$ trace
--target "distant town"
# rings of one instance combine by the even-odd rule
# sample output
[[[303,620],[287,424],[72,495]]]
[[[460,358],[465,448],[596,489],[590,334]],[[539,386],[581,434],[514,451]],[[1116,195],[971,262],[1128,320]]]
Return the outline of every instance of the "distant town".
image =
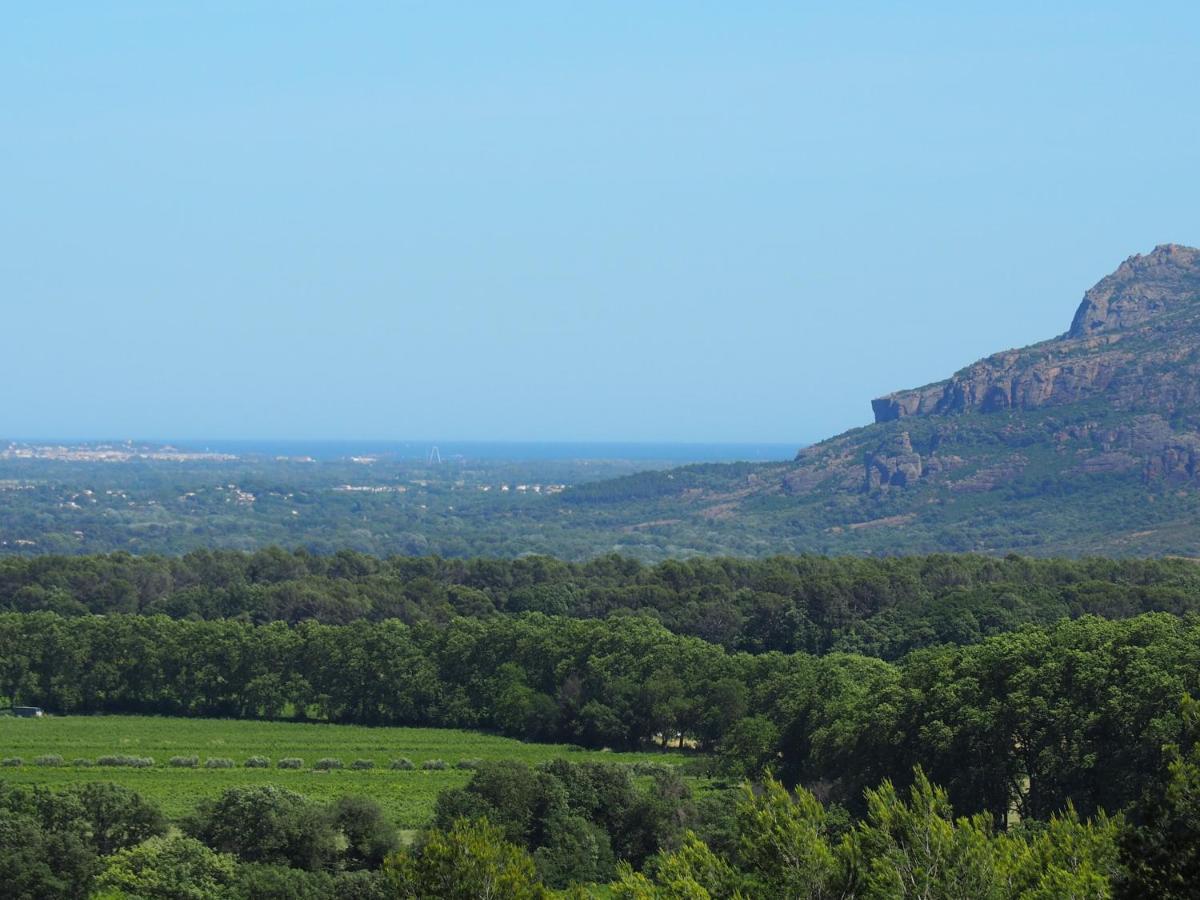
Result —
[[[120,463],[143,460],[186,462],[225,462],[237,460],[237,456],[230,454],[179,450],[169,445],[159,446],[129,442],[113,444],[39,444],[10,442],[0,453],[0,459],[21,459],[54,460],[73,462],[107,462]]]

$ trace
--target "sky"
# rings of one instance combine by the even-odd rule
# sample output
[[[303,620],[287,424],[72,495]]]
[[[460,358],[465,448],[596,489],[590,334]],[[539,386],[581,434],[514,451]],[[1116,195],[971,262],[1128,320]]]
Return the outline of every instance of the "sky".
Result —
[[[1200,243],[1200,5],[1193,3],[556,3],[104,2],[9,5],[0,38],[0,436],[38,438],[235,438],[580,441],[758,441],[806,443],[870,421],[870,398],[939,379],[979,357],[1065,332],[1083,291],[1130,255],[1166,242]]]

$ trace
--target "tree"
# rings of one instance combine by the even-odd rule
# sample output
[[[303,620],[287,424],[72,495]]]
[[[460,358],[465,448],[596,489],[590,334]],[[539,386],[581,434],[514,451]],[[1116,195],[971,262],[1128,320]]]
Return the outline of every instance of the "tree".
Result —
[[[130,789],[108,782],[91,782],[65,792],[67,797],[73,796],[78,800],[93,843],[99,855],[106,856],[118,850],[134,846],[151,837],[164,834],[167,829],[166,819],[158,808]]]
[[[324,811],[298,794],[270,784],[229,788],[216,800],[203,802],[185,826],[188,832],[216,850],[234,854],[244,861],[287,865],[302,869],[317,870],[330,864],[336,856],[336,836]]]
[[[833,884],[837,874],[837,863],[826,832],[824,809],[812,794],[799,788],[793,798],[778,781],[768,778],[758,794],[747,786],[744,797],[737,809],[738,857],[741,867],[750,873],[755,893],[765,896],[821,898],[834,895]]]
[[[74,900],[86,897],[97,863],[93,850],[78,833],[47,831],[32,815],[0,809],[0,880],[5,896],[18,900]]]
[[[1026,900],[1104,900],[1112,896],[1112,886],[1121,873],[1117,839],[1124,829],[1122,821],[1102,815],[1092,822],[1082,821],[1072,807],[1063,815],[1054,817],[1030,837],[1002,835],[998,840],[999,866],[1002,872],[1005,896],[1016,896]],[[1152,892],[1137,896],[1161,896]]]
[[[399,839],[396,829],[387,820],[378,804],[368,798],[353,796],[342,796],[331,805],[329,810],[333,826],[341,832],[347,845],[344,854],[347,867],[352,869],[377,868],[386,856],[398,847]]]
[[[1160,897],[1169,900],[1194,896],[1196,887],[1200,882],[1200,701],[1185,696],[1182,702],[1183,736],[1181,743],[1168,746],[1166,751],[1169,762],[1163,783],[1150,791],[1135,811],[1139,824],[1125,832],[1121,839],[1120,855],[1128,872],[1120,879],[1118,894],[1125,898]]]
[[[774,773],[778,760],[779,729],[765,716],[753,716],[741,719],[728,732],[718,746],[719,767],[724,774],[741,779],[753,779]]]
[[[415,900],[542,900],[549,895],[538,881],[533,860],[526,851],[504,839],[500,830],[485,821],[459,819],[446,831],[436,829],[427,835],[422,846],[413,850],[404,850],[387,858],[383,867],[385,880],[398,897]]]
[[[849,835],[843,853],[848,864],[847,886],[852,894],[867,898],[920,897],[959,897],[986,900],[1003,897],[988,817],[982,815],[955,820],[945,791],[931,784],[923,772],[917,768],[908,803],[902,799],[890,781],[867,793],[868,815]]]
[[[738,892],[741,878],[729,864],[716,855],[697,837],[689,832],[679,850],[660,858],[653,874],[653,879],[645,874],[636,872],[626,863],[621,868],[618,880],[611,886],[612,896],[618,900],[724,900],[741,896]]]
[[[236,865],[233,855],[213,851],[197,840],[181,835],[153,837],[137,846],[119,850],[106,860],[104,869],[96,880],[98,900],[111,896],[140,900],[223,900],[230,896],[229,887],[235,879]]]

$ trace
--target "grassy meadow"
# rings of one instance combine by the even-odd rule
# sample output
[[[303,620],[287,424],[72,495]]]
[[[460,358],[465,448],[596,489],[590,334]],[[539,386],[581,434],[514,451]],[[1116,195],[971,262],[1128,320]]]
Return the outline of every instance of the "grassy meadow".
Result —
[[[0,718],[0,759],[20,758],[23,764],[0,766],[0,781],[59,786],[90,780],[111,781],[130,787],[159,804],[166,814],[176,818],[189,812],[198,801],[231,786],[271,782],[324,802],[346,793],[374,797],[400,829],[418,829],[430,818],[439,791],[466,784],[472,772],[454,767],[462,760],[515,760],[534,764],[562,756],[573,761],[678,762],[683,758],[673,753],[619,753],[577,750],[564,745],[532,744],[475,732],[447,729],[375,727],[329,724],[126,716],[68,716],[34,719]],[[95,760],[113,755],[154,758],[152,767],[74,766],[75,759]],[[170,758],[199,756],[198,768],[172,768]],[[345,768],[328,771],[313,770],[314,763],[327,758],[339,759]],[[269,757],[271,768],[244,768],[244,761],[251,756]],[[62,766],[34,765],[35,758],[49,754],[63,757]],[[302,758],[304,769],[278,769],[279,758]],[[204,768],[208,758],[232,759],[234,768]],[[411,759],[413,770],[391,770],[392,759]],[[448,768],[439,770],[422,769],[426,760],[442,760]],[[356,760],[372,760],[373,769],[351,769]]]

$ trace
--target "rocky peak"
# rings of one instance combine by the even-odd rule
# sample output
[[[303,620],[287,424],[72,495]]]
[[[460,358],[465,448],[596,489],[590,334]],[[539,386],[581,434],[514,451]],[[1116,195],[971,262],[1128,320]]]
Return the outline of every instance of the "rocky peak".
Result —
[[[1125,260],[1116,271],[1107,276],[1085,294],[1066,337],[1081,338],[1100,332],[1131,327],[1182,301],[1194,299],[1200,291],[1200,250],[1176,244],[1165,244],[1157,247],[1149,254],[1132,256]]]
[[[1071,403],[1102,395],[1121,408],[1176,406],[1200,401],[1200,364],[1179,366],[1183,361],[1200,359],[1200,249],[1165,243],[1146,255],[1133,255],[1086,293],[1069,331],[1062,337],[1023,349],[1003,352],[975,363],[945,381],[912,390],[896,392],[871,402],[877,423],[913,416],[948,415],[974,411],[985,413]],[[1149,373],[1165,366],[1175,372],[1155,377]],[[1160,320],[1170,313],[1169,324]],[[1174,313],[1184,313],[1185,322]]]

